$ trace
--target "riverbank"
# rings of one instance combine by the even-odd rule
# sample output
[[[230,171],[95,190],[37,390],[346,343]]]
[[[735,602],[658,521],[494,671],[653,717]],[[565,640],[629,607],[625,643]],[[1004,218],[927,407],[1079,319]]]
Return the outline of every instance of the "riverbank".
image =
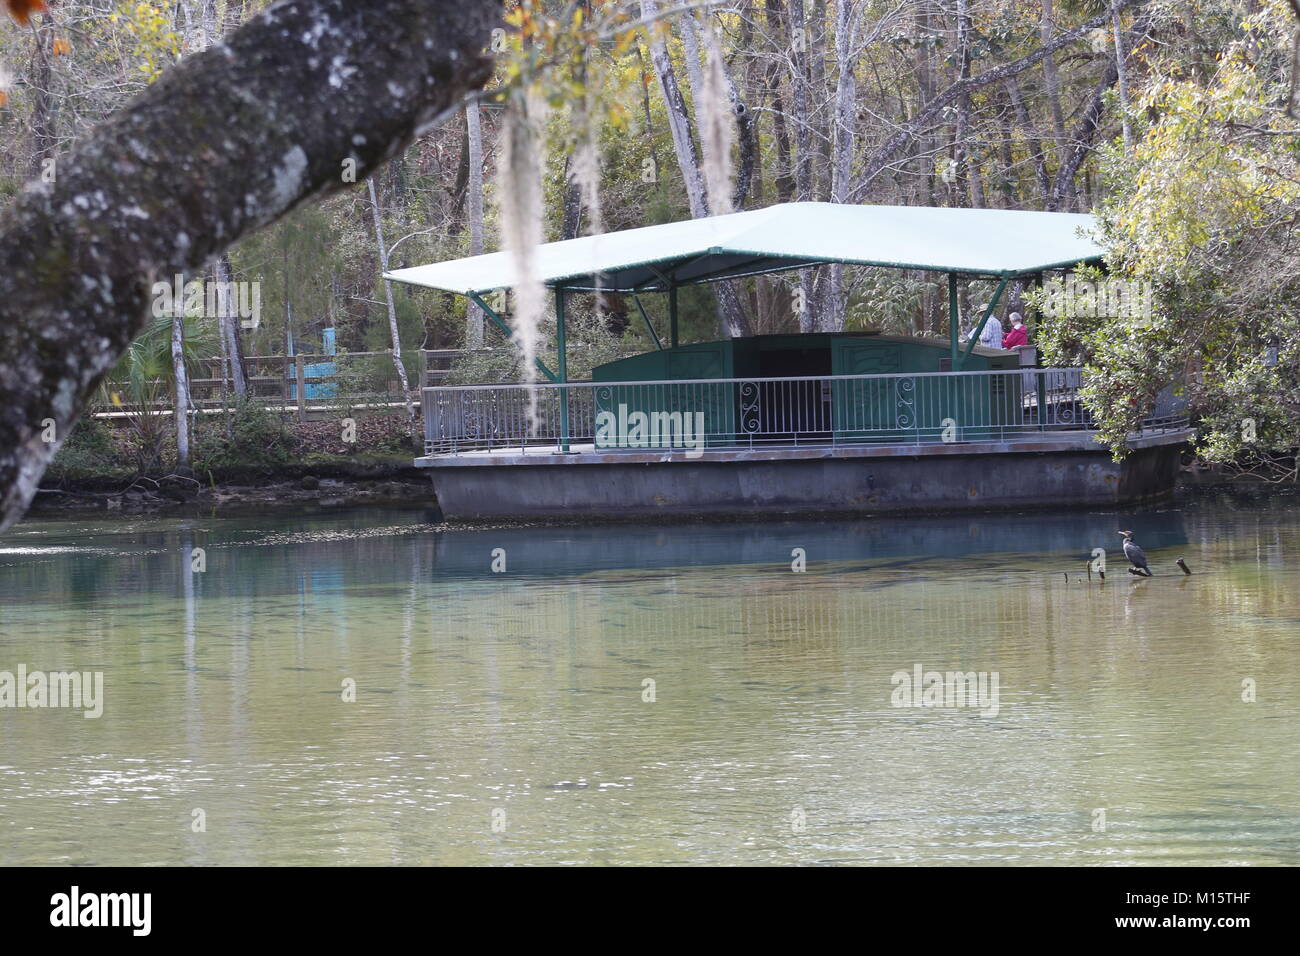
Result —
[[[412,466],[409,455],[373,455],[361,457],[331,459],[321,456],[271,469],[229,472],[207,482],[179,475],[63,477],[41,488],[28,514],[33,517],[56,517],[63,514],[93,514],[133,516],[144,514],[182,514],[192,511],[233,513],[256,511],[311,514],[367,505],[435,509],[442,518],[434,487],[425,471]],[[1220,501],[1227,504],[1279,497],[1300,497],[1295,485],[1239,480],[1213,479],[1184,472],[1170,501]],[[518,522],[483,522],[492,526],[537,527],[557,522],[532,519]]]
[[[269,509],[279,511],[314,512],[363,505],[397,504],[437,508],[437,501],[429,477],[411,465],[410,456],[375,455],[362,457],[330,459],[319,457],[269,469],[229,470],[217,477],[168,474],[148,476],[59,476],[41,486],[29,513],[34,516],[80,513],[136,515],[144,513],[223,510],[227,511]]]
[[[263,407],[247,403],[231,410],[228,419],[195,422],[189,469],[170,469],[165,463],[177,461],[173,433],[140,415],[114,427],[99,419],[83,418],[59,451],[43,479],[30,511],[35,516],[80,513],[138,515],[144,513],[252,509],[309,512],[363,505],[398,503],[410,507],[437,507],[430,477],[413,465],[419,445],[408,422],[395,416],[359,416],[338,421],[297,421],[280,417]]]

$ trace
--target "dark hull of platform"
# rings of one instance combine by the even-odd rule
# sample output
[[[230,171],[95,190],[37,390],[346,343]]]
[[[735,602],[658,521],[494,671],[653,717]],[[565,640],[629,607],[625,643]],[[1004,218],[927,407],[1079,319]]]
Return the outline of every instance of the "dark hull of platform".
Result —
[[[541,454],[475,458],[468,456],[420,459],[420,464],[430,469],[439,503],[448,520],[553,519],[584,521],[758,515],[892,514],[1118,505],[1160,498],[1173,490],[1187,434],[1148,439],[1118,463],[1103,449],[1064,441],[1056,445],[1019,443],[711,452],[693,460],[679,454]]]

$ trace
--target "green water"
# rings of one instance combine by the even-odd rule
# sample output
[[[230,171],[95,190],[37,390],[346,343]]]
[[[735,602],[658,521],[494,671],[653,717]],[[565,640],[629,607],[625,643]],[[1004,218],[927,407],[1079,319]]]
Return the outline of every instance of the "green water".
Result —
[[[27,522],[0,540],[0,669],[103,671],[103,717],[66,709],[0,709],[0,864],[866,864],[1300,864],[1300,501],[1246,505],[1199,504],[1127,514],[1062,514],[751,525],[436,532],[423,512],[377,511],[306,517]],[[922,668],[997,673],[999,709],[891,706],[892,674]],[[1124,574],[1116,528],[1133,528],[1157,571],[1148,581]],[[1110,549],[1106,583],[1083,573],[1092,547]],[[190,571],[192,547],[203,548],[206,570]],[[807,571],[791,571],[793,549],[805,549]],[[504,550],[505,572],[492,573],[493,549]],[[1196,573],[1184,578],[1172,564],[1181,556]],[[1256,701],[1243,702],[1243,681],[1254,681]]]

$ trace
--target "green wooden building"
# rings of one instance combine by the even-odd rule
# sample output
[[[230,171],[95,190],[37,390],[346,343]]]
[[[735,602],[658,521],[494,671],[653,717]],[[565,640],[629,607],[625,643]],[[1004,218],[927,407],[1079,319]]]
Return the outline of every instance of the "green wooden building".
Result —
[[[825,442],[889,442],[938,439],[949,426],[953,440],[967,441],[996,437],[997,425],[1019,425],[1023,418],[1020,375],[939,375],[953,370],[949,344],[945,340],[863,332],[762,335],[665,348],[611,362],[594,369],[596,409],[626,418],[637,411],[646,415],[702,412],[706,441],[712,445],[744,443],[748,436],[761,436],[764,444]],[[976,347],[968,354],[962,371],[1018,370],[1017,354]]]

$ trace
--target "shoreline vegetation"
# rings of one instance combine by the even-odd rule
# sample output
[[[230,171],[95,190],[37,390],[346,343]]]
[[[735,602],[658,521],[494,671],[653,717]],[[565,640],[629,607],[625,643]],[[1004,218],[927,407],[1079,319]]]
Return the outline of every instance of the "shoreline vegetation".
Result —
[[[229,477],[206,484],[195,477],[173,474],[133,477],[125,481],[103,476],[71,478],[41,485],[27,517],[36,518],[71,513],[91,513],[132,517],[147,513],[198,510],[271,509],[308,512],[365,505],[437,506],[437,501],[431,481],[405,459],[387,459],[378,456],[352,460],[294,462],[276,470]]]
[[[137,427],[130,421],[115,427],[96,417],[82,418],[56,455],[39,488],[31,509],[34,515],[75,512],[135,515],[165,510],[258,507],[311,510],[396,502],[414,506],[437,506],[430,478],[413,465],[419,445],[404,417],[386,415],[300,422],[249,402],[224,415],[196,422],[191,468],[176,469],[172,430]]]

